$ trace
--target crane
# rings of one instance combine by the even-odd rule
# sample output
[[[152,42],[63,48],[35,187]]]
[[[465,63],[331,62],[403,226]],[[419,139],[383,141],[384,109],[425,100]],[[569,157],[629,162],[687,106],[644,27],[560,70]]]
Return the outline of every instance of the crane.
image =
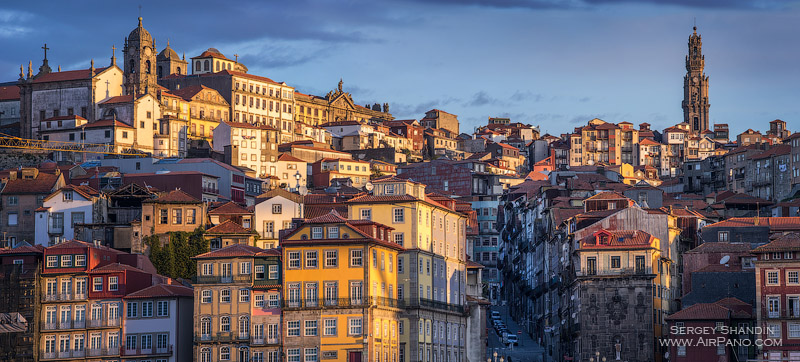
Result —
[[[148,157],[148,154],[132,148],[124,149],[118,149],[118,145],[110,144],[82,143],[63,141],[37,140],[21,138],[2,133],[0,133],[0,148],[8,148],[65,152],[91,153],[113,155],[140,157]]]

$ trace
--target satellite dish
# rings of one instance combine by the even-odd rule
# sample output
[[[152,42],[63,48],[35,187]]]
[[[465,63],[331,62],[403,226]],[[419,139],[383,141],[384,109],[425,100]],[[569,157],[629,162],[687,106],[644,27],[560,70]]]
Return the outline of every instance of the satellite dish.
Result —
[[[368,181],[365,185],[365,189],[368,191],[372,191],[374,189],[374,185],[370,182]]]
[[[720,261],[720,264],[724,264],[728,263],[729,259],[730,261],[730,256],[726,255],[725,256],[724,255]]]

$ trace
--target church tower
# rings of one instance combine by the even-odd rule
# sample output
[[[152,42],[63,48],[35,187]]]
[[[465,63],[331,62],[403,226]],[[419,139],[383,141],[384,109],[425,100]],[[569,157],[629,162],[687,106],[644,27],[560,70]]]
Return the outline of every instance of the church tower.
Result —
[[[148,93],[155,95],[157,90],[156,55],[155,42],[150,33],[142,27],[142,18],[138,17],[138,27],[133,30],[125,40],[125,44],[123,49],[124,57],[124,86],[126,94],[139,96]]]
[[[708,101],[708,82],[709,78],[704,74],[704,57],[702,54],[702,41],[701,36],[697,34],[696,27],[693,27],[694,32],[690,37],[688,43],[688,48],[689,52],[686,58],[686,67],[687,73],[684,78],[684,98],[682,105],[684,116],[684,122],[689,124],[691,130],[698,133],[709,129],[709,109],[710,105]]]

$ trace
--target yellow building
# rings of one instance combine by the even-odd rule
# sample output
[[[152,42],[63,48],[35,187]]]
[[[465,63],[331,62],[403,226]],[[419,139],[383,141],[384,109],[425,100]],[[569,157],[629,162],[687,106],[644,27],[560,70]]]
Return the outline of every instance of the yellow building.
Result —
[[[213,130],[218,127],[221,122],[230,120],[229,114],[230,106],[229,104],[220,93],[213,89],[200,85],[196,85],[174,90],[169,93],[182,98],[189,110],[188,114],[189,128],[187,136],[189,140],[205,140],[211,143],[213,139]]]
[[[334,211],[330,213],[307,221],[281,239],[284,276],[283,289],[286,295],[283,310],[283,352],[287,361],[313,361],[324,360],[353,362],[370,361],[396,361],[400,358],[399,337],[403,327],[398,320],[402,310],[395,293],[398,283],[398,255],[404,248],[391,241],[391,227],[367,220],[346,220]]]
[[[353,218],[376,221],[394,228],[391,240],[407,249],[398,257],[398,298],[406,308],[401,318],[400,348],[405,360],[432,361],[465,361],[466,299],[466,215],[455,211],[455,200],[439,196],[435,201],[425,193],[425,185],[413,181],[388,176],[372,180],[373,189],[371,194],[354,198],[348,201],[348,213]]]

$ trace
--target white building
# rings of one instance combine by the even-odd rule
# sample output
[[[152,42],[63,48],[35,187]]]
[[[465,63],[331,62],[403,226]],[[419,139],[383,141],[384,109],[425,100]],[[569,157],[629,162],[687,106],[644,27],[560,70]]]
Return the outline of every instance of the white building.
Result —
[[[270,169],[270,175],[279,177],[279,185],[286,183],[285,188],[298,191],[303,187],[307,186],[308,167],[308,163],[287,153],[282,153],[279,156],[274,169]]]
[[[279,231],[290,228],[293,218],[302,218],[304,214],[303,196],[280,189],[274,189],[263,194],[258,197],[254,208],[255,214],[254,228],[257,232],[259,236],[255,246],[266,249],[273,248],[278,246]]]
[[[74,228],[75,224],[104,222],[107,217],[107,200],[105,196],[92,188],[84,185],[79,186],[67,185],[44,198],[43,206],[35,210],[35,243],[39,245],[55,245],[56,238],[70,240],[75,238]]]
[[[193,361],[193,337],[191,332],[193,328],[193,289],[179,285],[163,284],[156,284],[125,296],[123,300],[125,304],[126,317],[124,323],[123,335],[120,340],[120,356],[123,361],[157,361],[166,362]]]

